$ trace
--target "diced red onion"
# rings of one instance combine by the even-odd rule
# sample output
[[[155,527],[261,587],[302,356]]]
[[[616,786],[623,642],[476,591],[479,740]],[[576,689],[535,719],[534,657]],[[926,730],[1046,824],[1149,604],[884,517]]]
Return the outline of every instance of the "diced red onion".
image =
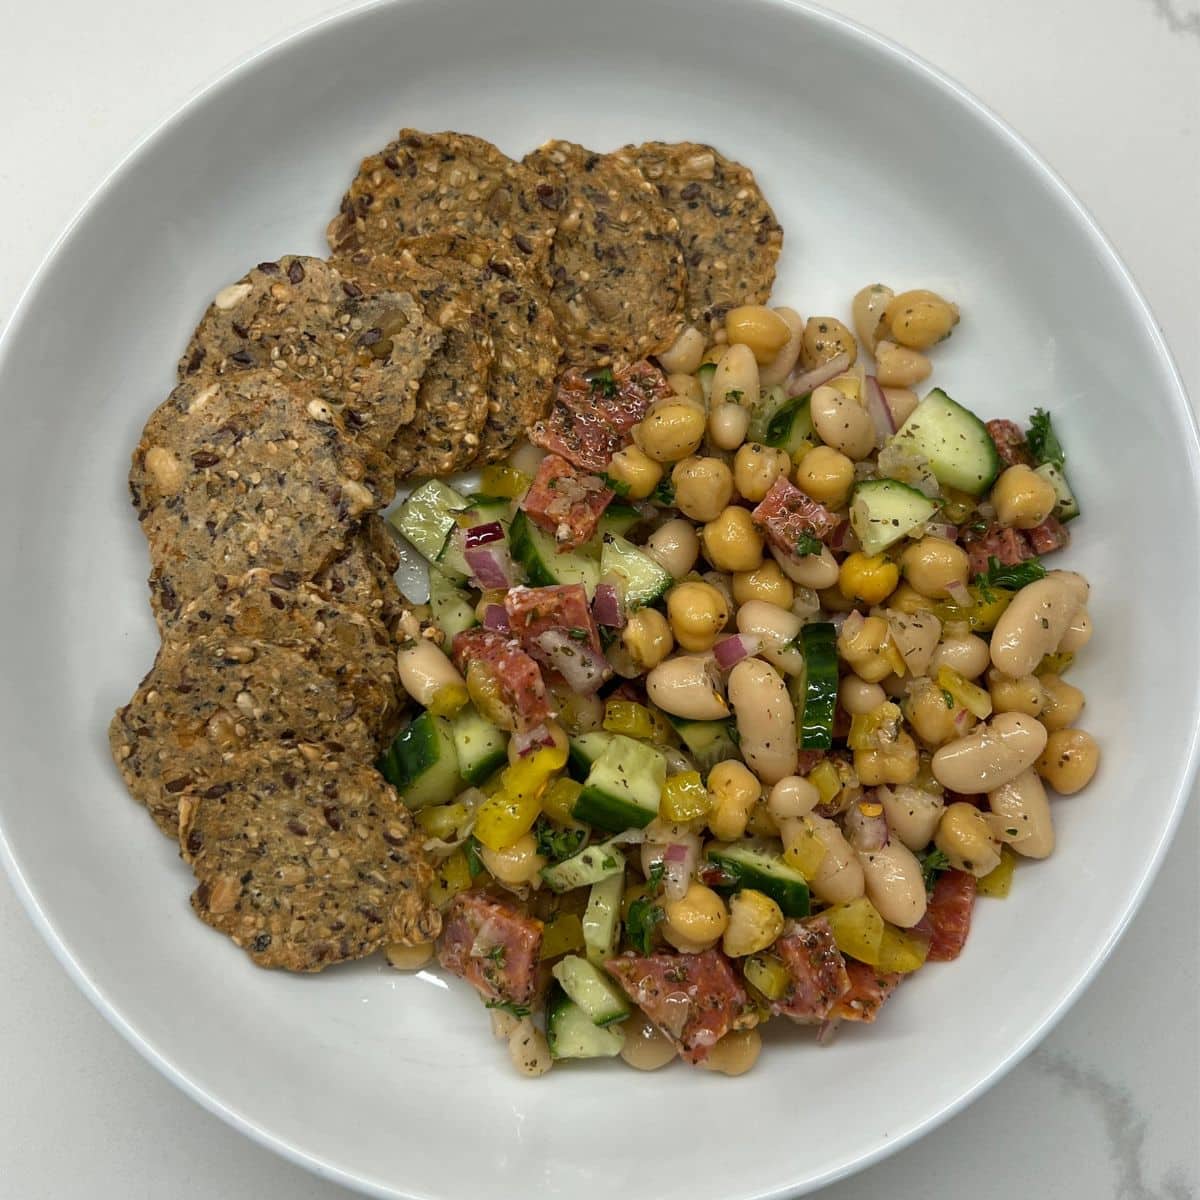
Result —
[[[485,607],[483,623],[484,627],[490,630],[504,632],[510,630],[510,620],[506,609],[503,605],[495,604],[490,604]]]
[[[596,587],[593,602],[593,614],[598,625],[616,629],[624,628],[625,620],[620,592],[614,584],[600,583]]]
[[[465,530],[463,537],[464,549],[468,550],[480,546],[503,540],[504,536],[503,527],[499,521],[495,521],[471,527]]]
[[[685,861],[687,856],[687,847],[679,843],[673,843],[666,848],[664,855],[664,862],[677,863]]]
[[[880,446],[897,431],[891,411],[887,405],[882,389],[874,376],[868,375],[864,377],[863,392],[865,406],[874,424],[876,432],[876,445]]]
[[[513,565],[506,544],[502,541],[464,549],[464,558],[475,580],[482,590],[491,590],[507,588],[512,581]]]
[[[848,353],[841,353],[833,358],[807,371],[800,372],[794,371],[785,382],[785,390],[789,396],[803,395],[810,392],[848,370],[850,366],[850,358]]]
[[[664,854],[663,862],[664,868],[663,877],[664,897],[671,901],[682,899],[686,893],[699,860],[699,838],[693,837],[684,842],[668,845]]]
[[[836,552],[847,551],[851,549],[850,541],[857,543],[850,521],[842,522],[831,535],[828,544],[830,549]]]
[[[839,633],[843,633],[848,637],[853,637],[862,629],[865,624],[865,617],[857,609],[845,614]]]
[[[888,825],[885,817],[882,813],[872,816],[864,812],[864,805],[876,804],[873,796],[869,791],[858,802],[852,803],[843,818],[844,831],[847,839],[856,850],[866,853],[873,853],[887,844],[889,835]]]
[[[541,661],[561,674],[572,691],[585,695],[593,693],[612,675],[612,669],[606,659],[585,642],[575,640],[563,629],[548,629],[533,640]]]
[[[953,581],[945,585],[945,589],[950,600],[959,607],[969,607],[974,604],[974,600],[967,586],[957,581]]]
[[[761,638],[755,635],[739,634],[721,639],[713,647],[714,656],[721,669],[728,670],[746,657],[754,655],[760,648]]]
[[[512,742],[518,756],[523,757],[541,748],[552,747],[555,743],[549,730],[543,723],[529,730],[518,730],[512,734]]]

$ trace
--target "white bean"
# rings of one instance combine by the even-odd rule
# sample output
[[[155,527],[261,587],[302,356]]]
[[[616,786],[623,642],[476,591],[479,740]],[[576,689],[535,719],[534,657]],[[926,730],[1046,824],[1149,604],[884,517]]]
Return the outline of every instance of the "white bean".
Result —
[[[973,633],[959,636],[947,636],[934,650],[928,669],[930,675],[935,676],[940,667],[945,666],[956,671],[968,680],[977,679],[987,669],[990,660],[988,643]]]
[[[730,346],[717,365],[713,374],[710,396],[710,408],[727,402],[740,403],[752,408],[758,402],[760,391],[760,376],[758,363],[750,347],[742,344],[736,344]]]
[[[680,579],[691,571],[699,555],[699,538],[692,523],[681,518],[676,518],[665,523],[653,532],[646,541],[645,552],[676,579]]]
[[[546,1038],[533,1024],[530,1018],[526,1017],[521,1019],[509,1038],[508,1047],[511,1060],[519,1073],[527,1077],[538,1077],[549,1071],[552,1065],[552,1059]]]
[[[902,928],[911,928],[924,916],[926,909],[926,893],[921,866],[912,852],[900,840],[893,840],[874,852],[858,851],[858,859],[864,872],[864,884],[867,897],[885,920]]]
[[[802,620],[790,611],[765,601],[751,599],[737,609],[736,620],[739,633],[761,638],[761,656],[785,674],[798,676],[804,669],[803,653],[793,645],[802,628]]]
[[[1091,639],[1093,631],[1093,626],[1086,606],[1081,606],[1076,612],[1057,648],[1059,652],[1074,653],[1086,646]]]
[[[1003,786],[1032,766],[1047,744],[1047,730],[1035,719],[1018,711],[998,714],[969,734],[939,748],[932,758],[933,775],[943,787],[964,794],[989,792]]]
[[[797,821],[784,822],[781,830],[786,846],[800,837],[815,836],[823,845],[825,852],[816,871],[808,881],[811,889],[818,898],[830,904],[843,903],[856,899],[864,894],[865,882],[862,866],[852,848],[840,829],[834,822],[815,813],[811,813]]]
[[[740,750],[746,763],[764,783],[772,784],[795,772],[798,753],[795,714],[786,686],[778,673],[766,663],[756,658],[747,658],[736,664],[730,673],[728,684],[729,699],[736,715]]]
[[[669,349],[657,355],[658,363],[666,374],[694,374],[701,364],[705,347],[705,336],[693,326],[684,329]]]
[[[709,437],[714,446],[722,450],[734,450],[741,446],[747,435],[750,422],[750,413],[748,409],[737,403],[724,402],[713,407],[710,412],[708,427]]]
[[[825,384],[813,390],[810,400],[810,410],[815,431],[824,443],[855,461],[864,460],[876,447],[876,434],[874,425],[865,408],[836,388]]]
[[[436,694],[442,687],[449,685],[466,686],[463,677],[444,653],[435,643],[425,638],[417,638],[414,645],[400,648],[397,653],[397,663],[399,678],[406,692],[421,706],[428,707]]]
[[[875,683],[868,683],[852,673],[843,677],[839,686],[839,703],[850,716],[864,715],[873,711],[886,701],[887,697],[882,687]]]
[[[1002,820],[991,823],[993,833],[1023,856],[1038,859],[1047,858],[1055,848],[1055,837],[1050,806],[1041,778],[1033,769],[1024,772],[1008,783],[988,793],[989,808]]]
[[[807,816],[820,802],[820,794],[816,787],[801,776],[789,775],[776,782],[771,789],[766,804],[768,812],[778,822]]]
[[[789,338],[770,364],[760,367],[760,386],[767,387],[783,384],[798,360],[801,347],[801,341],[805,323],[802,317],[791,307],[777,307],[773,310],[784,320],[789,330]]]
[[[894,788],[882,787],[878,789],[877,796],[882,805],[890,828],[896,837],[911,850],[918,851],[924,849],[933,838],[944,809],[944,800],[935,793],[909,786],[900,786]]]
[[[713,655],[677,655],[667,659],[649,672],[645,681],[648,698],[666,713],[687,719],[702,720],[723,719],[729,715],[729,706],[721,692],[717,667]]]
[[[1089,587],[1084,577],[1072,572],[1056,571],[1018,591],[998,621],[992,634],[990,650],[992,662],[1000,671],[1015,678],[1031,675],[1044,656],[1057,650],[1077,611],[1087,602]]]
[[[823,546],[819,555],[807,555],[796,557],[786,554],[771,546],[771,553],[787,577],[800,586],[818,591],[832,587],[838,580],[839,568],[836,560],[828,547]]]
[[[626,1063],[637,1070],[648,1071],[657,1070],[674,1060],[677,1054],[675,1044],[646,1017],[636,1010],[623,1025],[626,1037],[619,1055]]]

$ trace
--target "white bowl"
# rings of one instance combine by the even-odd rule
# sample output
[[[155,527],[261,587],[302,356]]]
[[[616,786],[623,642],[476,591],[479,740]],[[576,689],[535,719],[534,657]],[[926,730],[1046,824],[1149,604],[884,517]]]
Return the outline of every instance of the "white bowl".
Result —
[[[975,1096],[1041,1038],[1106,957],[1148,885],[1183,806],[1194,767],[1200,659],[1192,602],[1200,589],[1196,436],[1177,374],[1145,304],[1107,242],[1065,188],[1017,137],[943,76],[875,36],[808,6],[765,0],[698,8],[685,0],[415,0],[334,18],[259,54],[192,101],[138,149],[92,198],[27,293],[0,350],[6,637],[2,723],[7,785],[0,807],[4,857],[33,918],[80,986],[141,1052],[206,1106],[267,1145],[339,1181],[385,1197],[739,1198],[780,1196],[815,1187],[903,1145]],[[1054,410],[1085,512],[1064,562],[1092,577],[1097,635],[1073,677],[1090,694],[1085,720],[1105,750],[1103,770],[1087,794],[1054,804],[1061,846],[1049,862],[1021,869],[1008,902],[980,902],[968,950],[957,964],[932,966],[903,987],[879,1020],[820,1050],[805,1033],[774,1029],[757,1070],[735,1081],[676,1067],[646,1078],[611,1065],[557,1070],[537,1084],[516,1078],[469,988],[368,963],[305,979],[260,971],[189,913],[190,873],[125,794],[107,756],[104,726],[150,662],[156,642],[146,603],[144,547],[125,493],[126,462],[144,418],[169,389],[176,356],[208,296],[254,262],[290,251],[321,253],[323,228],[358,160],[402,125],[475,131],[517,156],[551,135],[605,149],[645,138],[708,140],[754,167],[788,234],[776,297],[807,312],[847,312],[851,293],[870,280],[936,288],[959,300],[966,317],[937,357],[936,382],[982,413],[1023,418],[1038,404]]]

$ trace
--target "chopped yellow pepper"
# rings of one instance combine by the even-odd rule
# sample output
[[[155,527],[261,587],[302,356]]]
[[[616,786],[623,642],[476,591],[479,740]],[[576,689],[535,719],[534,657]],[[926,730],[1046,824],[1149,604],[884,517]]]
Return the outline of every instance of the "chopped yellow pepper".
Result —
[[[870,901],[864,896],[850,902],[834,905],[824,912],[838,947],[843,953],[869,965],[877,965],[880,955],[884,930],[884,921]]]
[[[461,683],[447,683],[438,688],[434,693],[427,707],[428,711],[435,716],[442,717],[451,717],[458,713],[466,704],[469,698],[468,688]]]
[[[565,776],[556,779],[541,796],[541,807],[544,814],[552,820],[561,825],[573,825],[573,809],[583,785]]]
[[[481,473],[480,489],[485,495],[512,499],[523,495],[532,482],[532,477],[508,465],[499,464],[485,467]]]
[[[468,819],[469,811],[465,805],[455,802],[430,807],[419,810],[414,814],[416,820],[423,830],[432,837],[445,841],[453,840],[458,828]]]
[[[885,924],[882,934],[877,962],[873,964],[882,972],[911,973],[924,964],[929,948],[928,940],[914,935],[906,930]]]
[[[749,957],[744,960],[743,969],[746,980],[769,1000],[779,1000],[785,995],[791,980],[790,974],[784,964],[775,956],[762,954]]]
[[[561,757],[557,746],[540,750],[504,770],[500,775],[501,787],[481,804],[477,813],[474,833],[477,839],[495,852],[508,848],[532,827],[541,809],[541,799]]]
[[[802,461],[804,457],[814,449],[816,444],[812,439],[806,437],[800,441],[796,447],[792,452],[792,462],[794,467],[798,467]]]
[[[977,894],[995,898],[1006,898],[1010,892],[1017,856],[1009,846],[1001,846],[1000,863],[988,874],[979,879],[977,886]]]
[[[432,904],[439,909],[444,908],[456,894],[469,888],[472,882],[469,865],[464,851],[460,848],[448,857],[437,870],[429,890],[429,897]]]
[[[1049,674],[1060,676],[1064,674],[1073,662],[1075,655],[1071,652],[1057,652],[1045,655],[1033,672],[1038,677]]]
[[[814,825],[806,818],[802,818],[798,826],[789,826],[785,831],[785,847],[783,858],[787,865],[800,872],[806,879],[810,879],[817,873],[826,854],[825,843],[817,836]]]
[[[971,682],[954,669],[943,665],[937,671],[936,680],[937,686],[950,695],[958,706],[966,709],[981,721],[991,715],[993,708],[991,697],[986,690]]]
[[[880,656],[897,676],[902,677],[907,673],[907,665],[895,641],[889,634],[879,651]]]
[[[852,717],[847,743],[850,748],[856,750],[867,750],[880,749],[895,744],[899,732],[902,715],[900,708],[892,702],[884,702],[875,709],[865,714],[857,714]]]
[[[500,682],[492,669],[482,660],[478,659],[471,662],[466,674],[466,684],[470,699],[482,717],[498,727],[507,730],[514,728],[513,715],[504,701]]]
[[[664,820],[679,823],[685,823],[708,814],[711,807],[711,797],[698,772],[691,771],[668,775],[660,796],[659,814]]]
[[[842,784],[839,774],[834,764],[827,759],[819,763],[808,775],[807,779],[819,792],[821,805],[830,805],[841,790]]]
[[[653,736],[656,728],[651,712],[644,706],[635,702],[610,698],[606,703],[603,727],[605,731],[637,738],[649,738]]]
[[[950,488],[943,488],[943,494],[942,515],[945,520],[954,524],[962,524],[974,510],[976,501],[966,493]]]
[[[968,606],[959,606],[947,600],[932,600],[923,596],[909,585],[902,583],[889,598],[889,607],[907,614],[930,612],[937,616],[943,625],[954,622],[965,623],[974,632],[991,632],[1010,602],[1014,593],[1007,589],[992,586],[987,589],[990,599],[986,599],[978,586],[968,587],[973,602]]]
[[[559,912],[545,923],[543,933],[540,957],[543,961],[585,949],[581,919],[576,912]]]

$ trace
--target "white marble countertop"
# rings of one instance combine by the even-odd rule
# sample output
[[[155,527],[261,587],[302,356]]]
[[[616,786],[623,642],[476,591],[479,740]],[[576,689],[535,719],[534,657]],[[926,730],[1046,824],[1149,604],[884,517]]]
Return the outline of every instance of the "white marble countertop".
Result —
[[[1123,942],[1090,989],[1039,1050],[975,1105],[915,1146],[826,1192],[830,1200],[969,1195],[976,1200],[1085,1197],[1089,1200],[1183,1200],[1200,1196],[1200,884],[1200,805],[1192,804],[1158,881]],[[902,42],[955,76],[1028,137],[1090,207],[1137,277],[1166,333],[1195,402],[1200,403],[1200,23],[1200,0],[965,0],[897,5],[886,0],[837,0],[832,7]],[[346,1194],[261,1150],[194,1105],[135,1054],[75,990],[25,916],[6,881],[0,879],[0,937],[7,971],[0,993],[0,1196],[38,1197],[312,1198]],[[120,154],[183,98],[246,51],[331,8],[327,0],[127,0],[115,6],[80,0],[4,5],[0,137],[0,321],[5,317],[53,238]]]

